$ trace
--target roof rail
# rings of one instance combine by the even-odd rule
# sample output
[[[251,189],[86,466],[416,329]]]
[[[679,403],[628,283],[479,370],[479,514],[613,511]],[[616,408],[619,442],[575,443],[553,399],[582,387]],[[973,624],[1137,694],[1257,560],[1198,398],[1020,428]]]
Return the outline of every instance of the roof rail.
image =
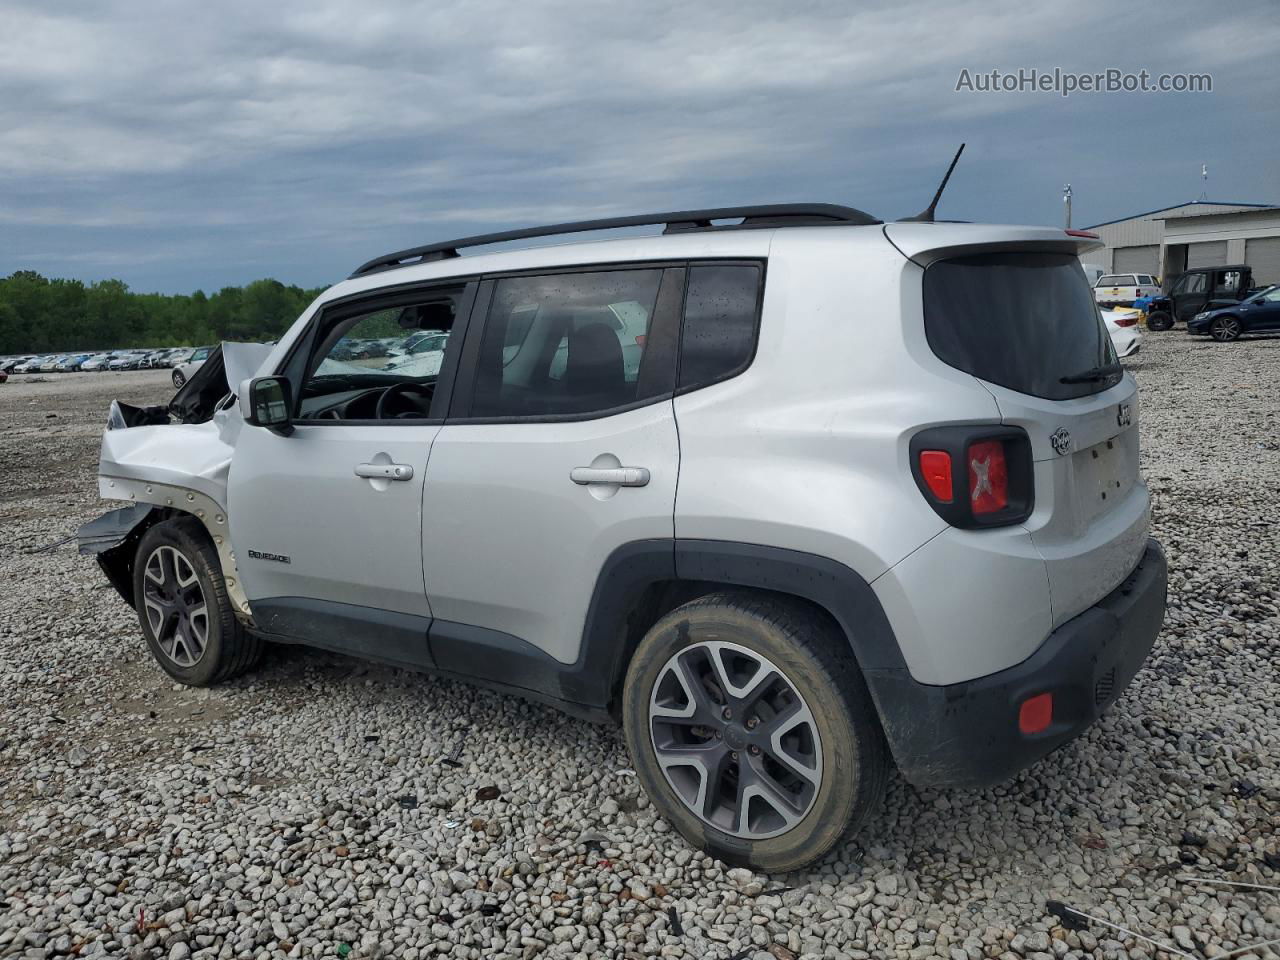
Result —
[[[459,249],[532,238],[662,224],[666,233],[706,230],[849,224],[872,225],[882,222],[861,210],[834,204],[808,203],[804,204],[779,204],[718,208],[650,214],[562,223],[472,236],[410,248],[375,258],[358,267],[351,276],[356,277],[401,267],[457,257]],[[713,220],[740,219],[740,224],[715,225]]]

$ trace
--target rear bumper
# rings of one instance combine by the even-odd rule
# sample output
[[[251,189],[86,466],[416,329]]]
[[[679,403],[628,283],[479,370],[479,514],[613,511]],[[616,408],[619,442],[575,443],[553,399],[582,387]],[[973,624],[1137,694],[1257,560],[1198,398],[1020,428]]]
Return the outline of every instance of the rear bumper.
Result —
[[[1017,666],[978,679],[948,686],[918,684],[905,669],[866,671],[893,755],[905,778],[916,785],[978,787],[1000,783],[1084,732],[1127,687],[1144,662],[1164,621],[1168,565],[1158,543],[1150,539],[1140,562],[1119,587],[1090,608],[1057,628],[1037,651]],[[1051,725],[1041,733],[1026,736],[1018,730],[1019,707],[1026,698],[1051,691],[1054,705]]]

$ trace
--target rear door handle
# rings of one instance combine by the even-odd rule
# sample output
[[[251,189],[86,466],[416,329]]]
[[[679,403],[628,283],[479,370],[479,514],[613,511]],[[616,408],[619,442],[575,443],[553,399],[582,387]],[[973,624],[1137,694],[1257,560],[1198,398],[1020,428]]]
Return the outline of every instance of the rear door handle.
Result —
[[[392,463],[360,463],[355,466],[354,472],[357,477],[372,479],[383,479],[395,481],[407,481],[412,479],[414,473],[412,465]]]
[[[571,469],[570,478],[574,483],[582,485],[595,484],[604,484],[633,487],[646,486],[650,479],[650,471],[645,467],[597,467],[582,466]]]

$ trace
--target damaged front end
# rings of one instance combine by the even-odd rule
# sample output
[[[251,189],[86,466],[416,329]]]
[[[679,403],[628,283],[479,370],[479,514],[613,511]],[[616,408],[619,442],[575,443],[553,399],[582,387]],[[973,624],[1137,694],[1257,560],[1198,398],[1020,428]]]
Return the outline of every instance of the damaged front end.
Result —
[[[111,583],[126,602],[133,604],[133,565],[138,541],[151,525],[178,514],[191,514],[203,524],[218,554],[226,588],[238,618],[251,623],[251,611],[239,579],[229,534],[226,506],[228,473],[236,438],[243,423],[234,400],[233,385],[253,374],[266,358],[272,345],[223,343],[194,374],[167,405],[139,407],[113,400],[101,447],[98,491],[103,498],[130,503],[82,526],[77,533],[81,555],[94,555]]]

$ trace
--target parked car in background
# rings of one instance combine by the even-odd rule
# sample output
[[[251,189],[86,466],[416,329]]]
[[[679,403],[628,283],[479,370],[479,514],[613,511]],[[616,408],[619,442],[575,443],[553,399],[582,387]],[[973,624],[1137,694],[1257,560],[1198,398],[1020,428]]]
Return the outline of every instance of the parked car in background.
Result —
[[[1137,311],[1129,310],[1099,310],[1105,323],[1118,359],[1137,355],[1140,348],[1140,338],[1139,315]]]
[[[184,360],[174,367],[172,375],[173,385],[177,388],[181,388],[195,371],[204,363],[214,348],[205,346],[197,348],[191,351]]]
[[[35,356],[27,359],[14,366],[11,372],[22,374],[37,372],[47,358],[42,356]]]
[[[1098,278],[1094,285],[1095,300],[1102,306],[1131,306],[1136,298],[1147,296],[1153,296],[1160,293],[1160,288],[1156,278],[1146,274],[1109,274]]]
[[[94,355],[84,362],[81,367],[82,371],[90,372],[94,371],[105,370],[110,361],[116,357],[115,353],[108,352]]]
[[[91,355],[87,354],[81,354],[62,358],[54,369],[58,372],[76,372],[81,370],[83,363],[90,359]]]
[[[0,384],[6,383],[9,376],[8,372],[1,368],[0,369]]]
[[[16,368],[33,358],[29,356],[7,358],[0,362],[0,371],[7,374],[16,372]]]
[[[1147,326],[1150,331],[1163,331],[1171,329],[1177,321],[1187,323],[1202,313],[1232,306],[1244,300],[1256,291],[1252,287],[1252,268],[1244,263],[1191,269],[1179,275],[1173,283],[1167,295],[1157,295],[1150,303],[1147,314]]]
[[[119,355],[109,363],[107,369],[114,371],[137,370],[142,360],[142,354],[134,352],[126,352]]]
[[[39,372],[55,372],[59,363],[66,359],[64,356],[51,356],[44,359],[39,368]]]
[[[1269,287],[1252,295],[1235,305],[1202,312],[1187,323],[1187,332],[1196,335],[1207,335],[1220,342],[1228,342],[1239,338],[1242,334],[1269,331],[1280,331],[1280,285]]]

